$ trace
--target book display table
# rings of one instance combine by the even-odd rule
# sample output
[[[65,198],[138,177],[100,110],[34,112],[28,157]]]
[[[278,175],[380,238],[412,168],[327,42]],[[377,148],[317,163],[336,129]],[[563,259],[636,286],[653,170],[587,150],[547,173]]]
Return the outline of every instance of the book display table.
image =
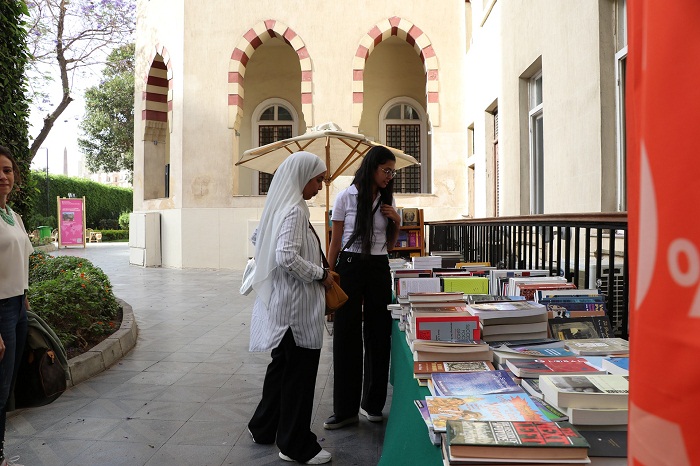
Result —
[[[414,403],[415,399],[423,399],[431,394],[427,387],[420,387],[413,377],[413,357],[405,338],[405,333],[398,328],[398,321],[394,320],[392,326],[392,341],[390,375],[390,382],[393,387],[392,402],[387,422],[382,453],[379,465],[384,466],[405,465],[407,457],[411,459],[411,464],[430,465],[442,465],[442,458],[440,448],[432,444],[429,438],[427,427]]]
[[[415,399],[423,399],[431,394],[427,387],[421,387],[413,377],[413,357],[405,338],[405,332],[399,330],[398,321],[394,320],[392,327],[392,341],[390,375],[390,382],[393,387],[392,401],[387,421],[381,458],[378,466],[404,466],[410,458],[410,464],[415,464],[423,466],[443,466],[440,447],[433,445],[429,439],[427,427],[414,403]],[[627,464],[627,458],[591,457],[591,466],[623,466]]]

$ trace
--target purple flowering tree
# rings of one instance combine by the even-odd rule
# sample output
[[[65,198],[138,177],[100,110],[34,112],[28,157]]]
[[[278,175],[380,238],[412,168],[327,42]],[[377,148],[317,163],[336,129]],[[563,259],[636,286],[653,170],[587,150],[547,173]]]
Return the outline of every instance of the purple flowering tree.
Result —
[[[32,57],[29,83],[34,96],[34,104],[49,111],[43,119],[43,126],[31,145],[30,151],[32,159],[52,129],[55,122],[74,99],[72,93],[75,86],[83,76],[83,71],[96,66],[100,69],[112,50],[122,45],[133,42],[136,17],[136,0],[26,0],[30,15],[29,22],[28,46]],[[50,81],[60,81],[60,92],[48,91]]]

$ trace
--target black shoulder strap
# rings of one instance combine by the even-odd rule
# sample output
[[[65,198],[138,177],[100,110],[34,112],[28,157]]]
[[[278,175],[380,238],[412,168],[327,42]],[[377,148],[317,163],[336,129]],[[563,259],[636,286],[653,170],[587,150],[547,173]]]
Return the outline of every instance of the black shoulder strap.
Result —
[[[309,227],[318,241],[319,245],[319,249],[321,254],[323,265],[324,268],[329,268],[329,264],[321,246],[321,241],[315,230],[310,222],[309,223]]]
[[[345,245],[340,252],[344,251],[352,245],[357,238],[359,234],[359,232],[355,230]],[[372,218],[381,204],[381,199],[379,199],[376,205],[373,209],[371,215]]]

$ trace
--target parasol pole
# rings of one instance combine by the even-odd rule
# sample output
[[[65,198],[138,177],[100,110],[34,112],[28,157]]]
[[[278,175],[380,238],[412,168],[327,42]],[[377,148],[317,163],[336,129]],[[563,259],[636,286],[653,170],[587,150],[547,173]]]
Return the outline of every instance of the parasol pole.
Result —
[[[328,253],[329,240],[330,240],[329,236],[330,234],[327,222],[331,221],[330,220],[329,215],[329,202],[331,177],[330,173],[331,169],[330,164],[330,138],[326,137],[325,151],[326,153],[326,164],[327,168],[326,175],[324,181],[326,188],[325,196],[326,198],[326,214],[324,218],[324,225],[326,248],[326,253]]]

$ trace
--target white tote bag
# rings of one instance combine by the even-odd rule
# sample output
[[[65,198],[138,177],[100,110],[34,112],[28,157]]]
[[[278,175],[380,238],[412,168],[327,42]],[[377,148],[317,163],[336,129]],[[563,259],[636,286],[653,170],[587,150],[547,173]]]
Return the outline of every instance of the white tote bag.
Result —
[[[243,295],[248,295],[253,289],[252,285],[255,272],[255,259],[251,257],[248,261],[243,274],[241,287],[240,288],[240,293]]]

